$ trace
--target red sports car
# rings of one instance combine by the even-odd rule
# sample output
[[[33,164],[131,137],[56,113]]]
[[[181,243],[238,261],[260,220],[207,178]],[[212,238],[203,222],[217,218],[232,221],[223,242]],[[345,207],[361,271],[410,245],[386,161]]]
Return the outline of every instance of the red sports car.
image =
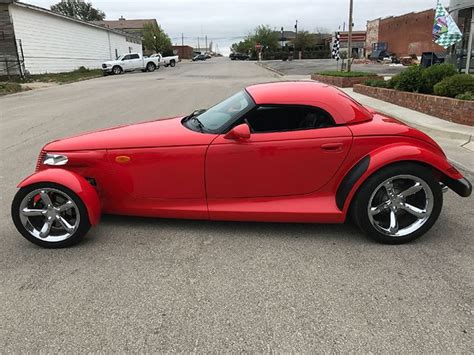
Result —
[[[19,232],[31,242],[49,248],[69,246],[79,241],[100,220],[101,213],[170,218],[275,222],[343,223],[349,215],[362,230],[377,241],[394,244],[408,242],[422,235],[432,227],[441,212],[443,201],[443,188],[448,187],[464,198],[471,194],[472,186],[455,167],[451,165],[440,147],[427,135],[396,120],[366,108],[336,88],[313,82],[279,82],[250,86],[207,110],[199,110],[186,117],[164,119],[118,127],[51,142],[44,147],[39,156],[35,173],[21,182],[12,204],[12,218]]]

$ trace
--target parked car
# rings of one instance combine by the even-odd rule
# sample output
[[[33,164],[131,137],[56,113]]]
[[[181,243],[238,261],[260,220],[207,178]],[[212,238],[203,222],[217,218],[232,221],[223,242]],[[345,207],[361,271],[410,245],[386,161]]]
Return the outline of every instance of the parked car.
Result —
[[[241,53],[231,53],[229,56],[230,59],[233,60],[249,60],[250,58],[251,57],[247,54]]]
[[[369,58],[370,60],[377,61],[381,62],[386,59],[391,59],[392,55],[386,50],[375,50],[370,54]]]
[[[119,56],[116,60],[104,62],[102,65],[102,70],[104,75],[111,74],[115,74],[117,75],[123,72],[130,71],[139,70],[152,72],[159,67],[159,59],[157,58],[142,57],[142,55],[137,53],[130,53],[123,55]]]
[[[192,61],[204,61],[208,59],[206,55],[204,54],[199,54],[195,56],[192,59]]]
[[[425,134],[392,118],[364,107],[336,88],[313,82],[278,82],[250,86],[207,110],[198,110],[187,116],[163,119],[102,130],[48,143],[40,152],[35,173],[21,182],[12,204],[11,212],[15,226],[26,239],[41,246],[51,248],[69,246],[79,241],[100,219],[101,213],[150,217],[271,222],[344,223],[349,215],[361,229],[376,241],[393,244],[403,243],[416,239],[428,231],[438,219],[443,205],[443,191],[446,186],[465,198],[471,194],[472,185],[447,159],[439,145]]]
[[[166,67],[170,66],[173,67],[179,62],[179,57],[178,55],[174,56],[168,56],[164,57],[159,53],[155,54],[153,54],[149,57],[153,58],[157,58],[159,59],[160,65],[164,65]]]

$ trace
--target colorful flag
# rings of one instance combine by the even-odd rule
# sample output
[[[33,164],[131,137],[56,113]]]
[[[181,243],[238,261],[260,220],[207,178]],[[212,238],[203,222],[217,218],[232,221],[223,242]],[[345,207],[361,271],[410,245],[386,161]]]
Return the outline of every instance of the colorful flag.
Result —
[[[337,31],[333,45],[332,52],[332,58],[337,60],[337,62],[340,58],[340,52],[339,54],[340,46],[340,33],[338,32]]]
[[[451,16],[446,10],[442,4],[438,1],[434,20],[433,33],[433,41],[444,48],[448,48],[462,39],[462,34],[457,25]]]

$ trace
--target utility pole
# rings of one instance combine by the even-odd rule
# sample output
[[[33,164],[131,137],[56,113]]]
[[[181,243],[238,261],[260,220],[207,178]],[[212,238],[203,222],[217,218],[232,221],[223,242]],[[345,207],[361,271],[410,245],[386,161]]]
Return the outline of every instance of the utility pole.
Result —
[[[181,35],[182,43],[181,45],[184,46],[184,34],[182,31],[182,37]]]
[[[470,34],[469,38],[467,55],[466,62],[466,74],[469,74],[470,70],[470,66],[472,58],[472,54],[474,38],[474,32],[473,34],[474,28],[474,7],[472,10],[472,14],[470,28]]]
[[[205,34],[205,50],[207,53],[208,49],[207,34],[206,36]]]
[[[348,60],[347,71],[349,72],[351,71],[352,55],[352,39],[353,19],[353,0],[350,0],[349,13],[349,23],[348,42]]]
[[[198,39],[198,52],[200,52],[200,40],[199,35],[197,39]]]

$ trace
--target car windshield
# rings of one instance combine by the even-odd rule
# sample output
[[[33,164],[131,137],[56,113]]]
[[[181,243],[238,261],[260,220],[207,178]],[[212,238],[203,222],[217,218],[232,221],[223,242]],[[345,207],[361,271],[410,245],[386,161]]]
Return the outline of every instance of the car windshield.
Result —
[[[239,117],[244,113],[250,110],[254,105],[252,100],[246,92],[242,90],[207,110],[191,117],[197,118],[205,131],[212,132],[217,132],[229,122]]]

